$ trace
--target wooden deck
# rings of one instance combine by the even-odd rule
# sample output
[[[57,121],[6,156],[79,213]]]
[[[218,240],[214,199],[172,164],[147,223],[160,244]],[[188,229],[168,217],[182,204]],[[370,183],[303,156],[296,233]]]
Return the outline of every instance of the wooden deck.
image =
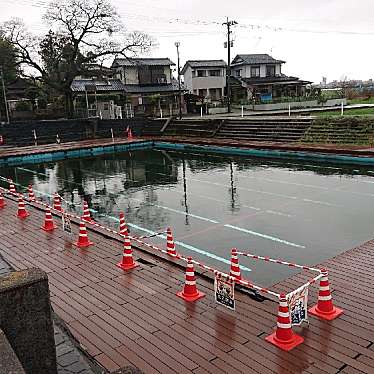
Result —
[[[323,153],[342,154],[358,156],[374,157],[374,148],[370,146],[354,145],[326,144],[315,144],[284,142],[258,141],[252,141],[244,140],[201,137],[162,136],[148,136],[146,137],[137,137],[131,140],[124,138],[115,138],[113,143],[111,138],[90,139],[82,141],[70,142],[59,144],[49,144],[43,145],[22,147],[0,146],[0,158],[53,152],[57,152],[95,147],[123,144],[146,141],[160,141],[200,145],[225,146],[248,148],[276,150],[291,151],[299,151]]]
[[[258,373],[262,374],[279,373],[374,373],[374,321],[372,317],[374,310],[373,284],[374,278],[374,240],[344,253],[325,263],[329,270],[335,304],[345,309],[345,314],[333,322],[326,322],[310,317],[310,326],[297,330],[305,339],[304,343],[287,354],[264,340],[276,324],[277,304],[269,300],[257,302],[241,293],[236,293],[237,311],[232,312],[216,305],[213,292],[213,285],[210,280],[198,277],[198,287],[208,295],[195,303],[187,303],[174,295],[182,287],[184,273],[181,268],[171,263],[138,250],[134,250],[135,258],[150,261],[126,274],[114,265],[121,259],[122,246],[120,242],[106,238],[98,232],[89,231],[89,237],[96,244],[84,250],[73,247],[61,231],[61,223],[57,221],[59,228],[52,233],[46,233],[40,229],[45,213],[28,206],[31,215],[23,222],[16,217],[16,202],[7,199],[8,205],[0,211],[0,252],[7,261],[17,269],[39,267],[48,273],[52,304],[55,311],[66,323],[72,333],[95,360],[110,371],[129,365],[134,365],[146,373],[193,373],[197,374],[216,373]],[[298,274],[275,286],[277,290],[287,291],[300,285],[308,276]],[[316,301],[317,287],[311,287],[311,306]],[[79,227],[73,225],[74,241]]]

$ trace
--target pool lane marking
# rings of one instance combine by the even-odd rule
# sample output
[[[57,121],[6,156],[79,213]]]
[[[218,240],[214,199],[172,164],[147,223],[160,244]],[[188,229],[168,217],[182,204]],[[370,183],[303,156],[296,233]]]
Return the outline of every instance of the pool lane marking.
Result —
[[[212,253],[183,242],[174,239],[174,243],[180,246],[189,250],[203,255],[211,258],[228,265],[231,265],[231,261],[222,257],[216,255]],[[157,232],[142,227],[135,224],[129,223],[127,221],[127,225],[136,229],[147,233],[151,235],[155,235],[156,233]],[[119,218],[104,214],[104,216],[116,221],[117,222],[119,222]],[[240,265],[241,270],[244,270],[249,272],[253,270],[244,266]],[[157,235],[157,236],[166,240],[166,236],[164,235]]]
[[[153,203],[147,203],[150,205],[173,212],[179,214],[185,215],[201,220],[209,222],[214,224],[218,224],[219,222],[215,220],[197,215],[190,213],[165,206]],[[141,202],[145,201],[134,197],[130,197],[130,199],[135,200]]]
[[[306,248],[304,245],[300,245],[295,243],[284,240],[280,238],[275,237],[261,233],[254,231],[235,226],[229,224],[225,224],[224,227],[226,227],[252,235],[277,242],[288,245],[293,247],[305,249]]]
[[[253,235],[259,236],[265,239],[273,240],[274,241],[292,246],[292,247],[305,248],[305,246],[301,246],[297,244],[289,242],[285,240],[268,235],[259,233],[241,228],[237,226],[233,226],[228,224],[224,224],[223,226],[236,230],[245,232],[250,233]],[[165,209],[178,213],[185,215],[187,214],[192,217],[210,222],[215,224],[219,224],[219,222],[208,218],[192,215],[188,213],[156,204],[151,204],[164,209]],[[179,242],[181,246],[188,249],[193,250],[192,247],[197,252],[202,254],[210,253],[199,249],[182,242]],[[53,196],[39,191],[35,191],[52,198]],[[107,215],[103,215],[105,216],[119,221],[118,218]],[[138,226],[133,224],[128,225],[136,228],[143,229]],[[14,183],[18,186],[24,187],[20,183]],[[90,209],[91,212],[97,213],[97,211],[93,209]],[[133,200],[142,201],[141,199],[132,198]],[[156,232],[150,231],[148,232],[153,235]],[[0,177],[2,180],[8,180],[4,177]],[[218,257],[211,254],[213,258]],[[68,203],[71,205],[75,205],[74,203]],[[142,230],[147,232],[146,229]],[[227,260],[229,264],[230,261]]]
[[[339,207],[340,205],[331,203],[327,203],[327,202],[308,199],[298,198],[298,197],[280,194],[264,191],[256,190],[244,187],[238,186],[237,185],[236,189],[240,189],[252,192],[260,193],[270,195],[279,196],[277,197],[282,197],[294,200],[298,200],[315,204],[320,204]],[[212,182],[201,180],[194,178],[190,178],[190,180],[203,183],[216,185],[218,186],[230,188],[232,186],[223,184],[216,182]]]
[[[240,204],[240,207],[242,207],[258,211],[265,213],[282,216],[290,218],[294,217],[294,215],[289,214],[282,212],[271,210],[264,210],[260,208],[246,205],[247,204]],[[195,197],[195,196],[200,197],[204,199],[216,201],[222,203],[227,203],[231,201],[226,201],[218,199],[203,195],[194,193],[191,194]],[[178,189],[174,189],[171,191],[177,191],[183,194],[183,190]]]

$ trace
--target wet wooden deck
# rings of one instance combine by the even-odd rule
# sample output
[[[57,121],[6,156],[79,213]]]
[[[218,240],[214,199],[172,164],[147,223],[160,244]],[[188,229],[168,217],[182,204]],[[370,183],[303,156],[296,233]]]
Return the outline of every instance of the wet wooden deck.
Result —
[[[6,146],[0,146],[0,158],[53,152],[57,152],[95,147],[108,146],[115,144],[123,144],[146,141],[160,141],[212,146],[226,146],[248,148],[277,150],[290,151],[300,151],[339,154],[344,154],[356,156],[374,157],[374,148],[370,146],[356,145],[324,144],[316,144],[283,142],[261,141],[255,141],[241,140],[225,138],[192,137],[170,136],[149,136],[147,137],[136,137],[131,140],[124,138],[115,138],[113,143],[111,138],[92,139],[58,144],[49,144],[34,146],[18,147]]]
[[[146,373],[197,373],[261,373],[374,373],[374,321],[372,317],[374,310],[373,286],[374,276],[374,240],[346,252],[325,263],[329,269],[334,301],[346,311],[341,318],[331,322],[326,322],[310,317],[310,326],[297,330],[305,339],[304,343],[287,354],[264,340],[276,324],[277,304],[269,300],[259,303],[237,292],[237,312],[232,312],[216,305],[214,300],[213,285],[210,280],[198,276],[198,287],[208,295],[195,303],[186,303],[174,294],[181,289],[184,277],[183,270],[171,263],[138,250],[133,251],[136,257],[150,262],[126,274],[114,265],[121,259],[122,246],[120,242],[106,238],[99,233],[89,230],[89,237],[96,244],[84,250],[72,247],[62,232],[61,223],[57,221],[59,228],[52,233],[46,233],[40,229],[44,213],[28,206],[31,215],[23,222],[16,217],[16,203],[7,199],[8,206],[0,211],[0,252],[7,261],[16,268],[39,267],[48,273],[53,309],[64,321],[89,354],[100,364],[111,371],[127,365],[134,365]],[[278,291],[286,291],[300,285],[308,277],[298,274],[275,286]],[[316,301],[317,287],[311,287],[311,305]],[[73,225],[75,240],[79,227]]]

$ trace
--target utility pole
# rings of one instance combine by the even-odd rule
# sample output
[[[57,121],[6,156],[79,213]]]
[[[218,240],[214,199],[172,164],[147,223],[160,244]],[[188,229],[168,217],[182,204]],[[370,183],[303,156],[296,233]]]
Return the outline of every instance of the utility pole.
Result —
[[[3,68],[4,67],[0,66],[0,71],[2,83],[3,92],[4,98],[5,108],[7,119],[7,123],[9,124],[10,122],[8,106],[6,95],[5,85],[4,80],[4,73]]]
[[[227,28],[227,42],[225,42],[225,48],[227,43],[228,55],[228,63],[226,77],[227,98],[228,112],[229,114],[231,111],[231,91],[230,86],[231,66],[231,47],[233,46],[233,42],[231,40],[231,34],[232,32],[230,28],[238,23],[235,21],[229,21],[228,16],[227,19],[225,23],[223,23]]]
[[[179,50],[180,42],[175,42],[175,45],[177,49],[177,61],[178,79],[178,85],[179,103],[179,119],[182,119],[182,101],[181,90],[181,86],[180,67],[180,59]]]

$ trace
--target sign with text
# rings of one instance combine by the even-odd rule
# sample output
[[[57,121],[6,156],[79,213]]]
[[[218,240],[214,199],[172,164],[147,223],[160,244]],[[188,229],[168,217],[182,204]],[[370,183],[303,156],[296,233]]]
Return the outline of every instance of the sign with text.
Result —
[[[69,235],[72,234],[72,231],[70,219],[64,212],[62,215],[62,220],[63,232],[69,234]]]
[[[226,279],[220,276],[221,275],[216,275],[215,280],[215,299],[217,303],[222,305],[232,310],[235,310],[234,286],[234,282],[228,279]]]
[[[287,297],[292,325],[299,325],[303,322],[309,323],[308,318],[307,310],[308,296],[308,287],[304,287],[304,288],[297,292]]]

